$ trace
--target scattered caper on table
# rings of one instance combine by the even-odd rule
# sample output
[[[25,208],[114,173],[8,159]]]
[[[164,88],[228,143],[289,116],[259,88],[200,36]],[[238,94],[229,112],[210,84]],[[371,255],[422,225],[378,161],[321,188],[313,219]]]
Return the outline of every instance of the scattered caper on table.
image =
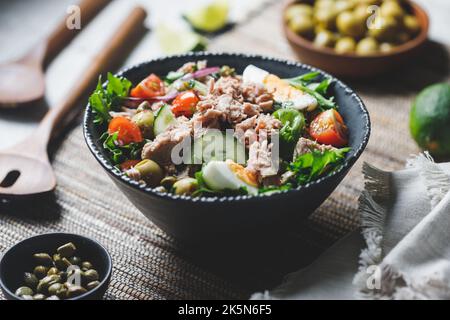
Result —
[[[284,18],[287,27],[295,33],[311,41],[316,47],[333,49],[339,54],[354,54],[364,56],[391,52],[395,47],[407,42],[419,34],[421,26],[409,3],[403,0],[299,0],[289,6],[285,11]]]
[[[77,249],[74,243],[70,242],[59,247],[53,255],[46,253],[37,253],[32,256],[36,264],[31,272],[25,272],[23,278],[24,285],[15,290],[15,294],[24,300],[60,300],[74,298],[96,288],[100,285],[100,275],[91,262],[82,259],[82,256],[76,255]]]

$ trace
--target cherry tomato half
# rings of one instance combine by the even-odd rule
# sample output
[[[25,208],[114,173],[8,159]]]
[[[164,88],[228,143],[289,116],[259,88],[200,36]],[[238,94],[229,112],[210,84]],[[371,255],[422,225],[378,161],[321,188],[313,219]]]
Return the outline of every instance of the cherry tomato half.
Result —
[[[164,85],[160,78],[154,74],[151,74],[145,79],[140,82],[136,87],[131,90],[131,97],[138,98],[142,98],[147,99],[156,97],[161,96],[165,94],[165,90]]]
[[[108,127],[108,133],[111,134],[118,132],[118,140],[124,144],[128,144],[133,142],[137,143],[143,141],[142,135],[140,130],[137,125],[127,118],[123,117],[116,117],[111,120]]]
[[[172,104],[172,108],[171,109],[175,116],[179,116],[183,115],[189,117],[193,115],[196,106],[199,101],[199,99],[196,94],[192,91],[187,91],[178,95],[175,99]]]
[[[321,113],[311,122],[309,131],[311,136],[320,143],[330,145],[337,147],[341,147],[347,145],[348,141],[347,134],[347,128],[344,123],[343,119],[339,113],[335,109],[331,109]]]

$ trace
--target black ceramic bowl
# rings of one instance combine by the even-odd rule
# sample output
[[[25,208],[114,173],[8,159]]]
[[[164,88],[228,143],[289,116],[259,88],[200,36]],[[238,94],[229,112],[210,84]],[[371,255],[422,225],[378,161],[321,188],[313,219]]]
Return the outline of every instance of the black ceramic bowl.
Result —
[[[84,294],[68,300],[93,300],[102,299],[109,285],[112,272],[112,261],[110,256],[106,249],[97,242],[93,240],[80,235],[64,233],[50,233],[36,236],[26,239],[18,243],[5,252],[0,261],[0,286],[6,298],[10,300],[19,300],[20,298],[14,294],[15,290],[19,287],[23,286],[23,276],[25,272],[29,272],[35,265],[32,256],[34,253],[43,252],[51,254],[55,252],[58,247],[71,241],[76,245],[78,253],[82,259],[90,261],[99,274],[100,280],[100,285],[94,289]]]
[[[319,179],[297,189],[267,196],[248,196],[197,198],[158,192],[128,178],[112,165],[99,140],[103,130],[93,124],[93,113],[90,105],[87,106],[83,123],[85,139],[89,148],[97,160],[108,173],[119,188],[142,213],[162,229],[175,238],[190,241],[204,241],[222,237],[234,237],[241,234],[251,235],[256,231],[285,232],[294,221],[308,216],[325,200],[341,181],[366,147],[370,133],[370,122],[369,115],[362,101],[350,88],[340,81],[332,77],[334,81],[330,93],[335,96],[339,109],[349,128],[349,143],[352,149],[341,168],[325,177]],[[210,66],[229,65],[236,69],[237,73],[241,74],[247,65],[252,64],[262,68],[283,78],[287,78],[313,71],[320,71],[322,76],[331,76],[315,68],[295,62],[253,55],[212,53],[191,53],[149,61],[127,69],[119,73],[136,84],[151,73],[163,76],[187,62],[197,60],[207,59]]]

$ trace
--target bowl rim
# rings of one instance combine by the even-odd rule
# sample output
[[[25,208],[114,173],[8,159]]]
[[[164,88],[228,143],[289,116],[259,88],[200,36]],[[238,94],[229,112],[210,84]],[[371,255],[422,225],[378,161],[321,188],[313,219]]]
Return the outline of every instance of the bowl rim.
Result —
[[[290,0],[285,5],[283,11],[283,16],[282,21],[283,27],[287,40],[299,47],[305,49],[318,53],[339,58],[358,60],[369,60],[397,56],[415,49],[427,41],[430,24],[430,20],[426,11],[419,5],[413,1],[409,0],[405,0],[411,6],[415,16],[421,15],[423,19],[423,23],[421,26],[421,32],[412,39],[396,47],[390,52],[367,55],[362,56],[355,54],[340,54],[331,48],[321,48],[314,45],[313,42],[295,33],[288,27],[284,17],[286,10],[291,6],[298,2],[298,0]]]
[[[347,85],[337,78],[322,70],[312,66],[298,62],[285,59],[270,57],[256,54],[213,52],[188,52],[190,53],[166,56],[139,63],[123,69],[116,74],[116,76],[121,76],[134,69],[137,69],[148,64],[162,62],[168,60],[185,58],[198,59],[208,59],[208,57],[219,57],[223,56],[246,59],[258,59],[265,61],[287,64],[289,66],[298,67],[310,72],[318,72],[323,76],[330,77],[335,84],[340,86],[339,90],[344,90],[355,99],[362,115],[361,120],[364,121],[364,135],[363,140],[355,149],[353,154],[345,159],[343,164],[336,170],[325,176],[293,189],[280,191],[270,194],[248,195],[229,196],[195,197],[183,195],[178,195],[168,192],[162,192],[131,179],[112,164],[111,161],[102,155],[102,151],[97,146],[92,133],[89,128],[92,124],[92,109],[90,104],[88,103],[85,109],[83,120],[83,131],[84,137],[89,149],[101,166],[112,176],[129,187],[151,196],[164,200],[193,203],[223,203],[253,201],[268,199],[282,198],[313,187],[331,179],[337,175],[350,169],[360,156],[366,147],[370,138],[371,128],[371,123],[369,113],[361,98]]]
[[[8,249],[1,255],[0,264],[0,287],[4,290],[10,295],[14,297],[19,300],[21,300],[5,283],[2,276],[1,267],[4,262],[4,258],[8,255],[13,255],[16,248],[24,243],[32,240],[38,238],[48,237],[61,236],[61,235],[70,237],[81,238],[89,242],[94,244],[97,248],[105,253],[107,258],[107,271],[99,285],[94,289],[74,298],[66,299],[64,300],[80,300],[84,298],[88,298],[89,296],[93,295],[98,291],[110,280],[112,273],[113,265],[111,256],[106,248],[96,240],[82,235],[70,233],[60,232],[52,232],[48,233],[40,234],[24,239],[13,245]]]

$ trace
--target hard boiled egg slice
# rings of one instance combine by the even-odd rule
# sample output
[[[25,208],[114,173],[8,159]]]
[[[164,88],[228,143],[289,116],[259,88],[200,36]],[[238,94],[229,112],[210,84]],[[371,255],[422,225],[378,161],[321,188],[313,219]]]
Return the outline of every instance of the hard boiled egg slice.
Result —
[[[244,186],[247,189],[248,193],[254,195],[258,194],[258,183],[256,177],[252,174],[246,171],[244,167],[230,160],[222,161],[213,160],[206,164],[202,171],[204,180],[208,187],[215,191],[237,190]]]
[[[273,94],[275,100],[279,102],[292,102],[292,107],[298,110],[304,110],[311,111],[317,108],[318,104],[317,100],[311,95],[293,87],[288,83],[277,76],[270,73],[253,65],[248,65],[243,73],[243,80],[244,84],[250,84],[250,83],[265,87],[269,93]]]

